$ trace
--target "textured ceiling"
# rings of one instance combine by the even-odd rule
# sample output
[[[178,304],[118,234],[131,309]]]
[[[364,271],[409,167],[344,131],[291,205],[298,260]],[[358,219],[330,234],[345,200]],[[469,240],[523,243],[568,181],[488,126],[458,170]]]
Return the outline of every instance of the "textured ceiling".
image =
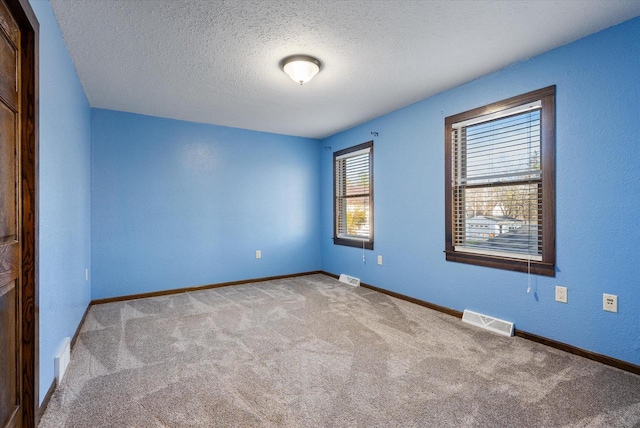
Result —
[[[482,1],[268,0],[201,0],[50,0],[90,104],[94,107],[278,133],[319,138],[332,134],[584,36],[640,15],[640,0]],[[325,64],[322,71],[310,82],[300,87],[279,69],[279,61],[287,55],[300,53],[315,55]]]

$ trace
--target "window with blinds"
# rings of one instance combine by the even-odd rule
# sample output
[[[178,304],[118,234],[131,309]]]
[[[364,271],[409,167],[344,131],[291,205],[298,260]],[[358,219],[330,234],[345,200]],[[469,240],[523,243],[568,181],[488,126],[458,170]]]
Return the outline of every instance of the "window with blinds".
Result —
[[[520,270],[526,269],[535,273],[549,274],[555,271],[554,231],[553,132],[553,102],[555,89],[552,87],[446,119],[447,145],[447,260],[457,261]]]
[[[334,244],[373,249],[373,142],[368,142],[363,144],[339,151],[334,153]]]

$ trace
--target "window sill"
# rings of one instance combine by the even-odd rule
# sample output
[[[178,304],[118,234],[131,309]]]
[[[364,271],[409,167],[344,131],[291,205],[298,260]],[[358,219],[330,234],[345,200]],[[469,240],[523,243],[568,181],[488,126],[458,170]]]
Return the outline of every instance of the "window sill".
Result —
[[[533,260],[529,263],[527,260],[506,258],[502,257],[495,257],[484,255],[450,251],[445,251],[447,261],[471,264],[479,266],[522,272],[526,273],[529,272],[533,274],[547,276],[555,277],[555,264],[546,262]]]
[[[363,249],[373,250],[373,242],[354,239],[350,239],[337,237],[334,237],[334,245],[340,245],[358,248]]]

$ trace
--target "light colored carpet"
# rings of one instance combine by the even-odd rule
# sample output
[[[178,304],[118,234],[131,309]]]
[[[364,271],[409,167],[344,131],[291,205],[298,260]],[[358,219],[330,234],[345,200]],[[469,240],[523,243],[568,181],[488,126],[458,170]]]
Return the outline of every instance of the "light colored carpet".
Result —
[[[462,323],[459,319],[363,288],[349,287],[324,274],[92,306],[81,330],[66,377],[54,394],[39,427],[475,427],[506,427],[601,426],[624,427],[640,426],[640,377],[520,338],[505,338]]]

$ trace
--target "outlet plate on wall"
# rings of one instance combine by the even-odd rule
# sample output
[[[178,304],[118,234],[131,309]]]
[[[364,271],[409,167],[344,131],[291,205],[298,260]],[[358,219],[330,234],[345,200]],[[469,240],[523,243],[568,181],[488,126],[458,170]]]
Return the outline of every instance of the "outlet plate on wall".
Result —
[[[555,301],[563,303],[567,303],[568,299],[567,291],[567,287],[561,286],[556,286],[555,289]]]
[[[618,311],[618,297],[617,295],[607,294],[608,293],[603,293],[603,310],[615,313],[619,312]]]

